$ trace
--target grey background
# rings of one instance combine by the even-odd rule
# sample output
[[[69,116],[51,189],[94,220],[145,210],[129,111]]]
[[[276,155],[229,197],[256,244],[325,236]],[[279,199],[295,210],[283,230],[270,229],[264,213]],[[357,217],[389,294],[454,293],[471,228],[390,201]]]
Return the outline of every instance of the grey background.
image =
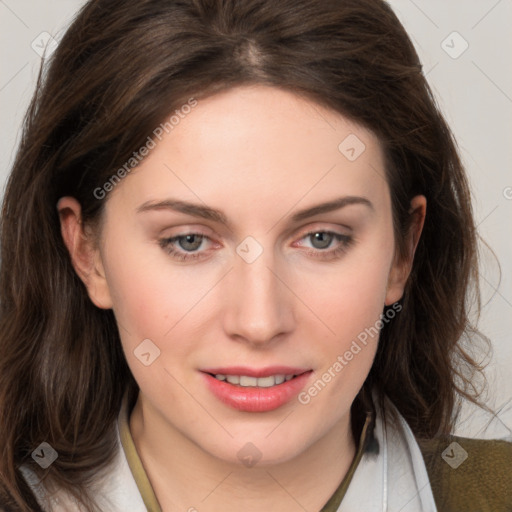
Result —
[[[488,250],[482,245],[481,282],[484,308],[478,326],[492,340],[494,351],[487,370],[489,389],[486,403],[498,412],[498,418],[488,427],[486,415],[466,405],[457,431],[461,434],[482,437],[502,437],[511,435],[504,426],[512,427],[512,299],[512,245],[510,231],[512,216],[512,86],[512,69],[510,65],[512,33],[509,28],[512,17],[512,0],[391,0],[390,3],[412,37],[424,65],[424,71],[455,134],[470,178],[479,232],[496,254],[501,265],[501,276],[496,262]],[[0,0],[0,72],[0,181],[2,189],[14,157],[24,113],[32,94],[41,59],[39,54],[51,36],[58,42],[83,0]]]

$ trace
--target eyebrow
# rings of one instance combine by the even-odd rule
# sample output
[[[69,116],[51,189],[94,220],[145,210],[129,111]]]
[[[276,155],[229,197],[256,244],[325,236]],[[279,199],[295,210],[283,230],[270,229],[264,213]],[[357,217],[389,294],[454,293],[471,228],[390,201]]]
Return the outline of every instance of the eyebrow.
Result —
[[[200,218],[217,222],[229,226],[229,222],[227,217],[222,211],[195,203],[172,199],[166,199],[158,202],[152,201],[147,201],[137,208],[137,213],[141,213],[156,210],[172,210]],[[350,205],[361,205],[369,207],[374,212],[374,206],[367,198],[356,196],[344,196],[306,209],[300,210],[291,217],[291,221],[295,223],[316,215],[337,210]]]

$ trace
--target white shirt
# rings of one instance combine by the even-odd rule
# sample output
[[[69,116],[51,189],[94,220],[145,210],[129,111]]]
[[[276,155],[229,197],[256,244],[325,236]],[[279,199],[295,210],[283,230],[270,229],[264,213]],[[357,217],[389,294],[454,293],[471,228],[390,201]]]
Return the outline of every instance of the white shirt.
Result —
[[[373,435],[378,443],[378,453],[365,452],[358,464],[346,493],[337,512],[437,512],[426,468],[418,445],[410,428],[397,411],[399,425],[384,424],[378,408]],[[117,425],[118,450],[116,458],[107,469],[105,475],[98,482],[92,493],[103,512],[158,512],[160,508],[152,491],[146,493],[146,505],[132,471],[138,475],[139,484],[150,488],[150,484],[135,451],[128,424],[128,414],[125,400]],[[75,512],[82,511],[70,497],[61,492],[49,496],[33,471],[26,465],[20,469],[34,491],[42,507],[45,512]],[[132,452],[130,458],[132,465],[131,469],[125,450]],[[388,401],[389,407],[393,408],[392,404]]]

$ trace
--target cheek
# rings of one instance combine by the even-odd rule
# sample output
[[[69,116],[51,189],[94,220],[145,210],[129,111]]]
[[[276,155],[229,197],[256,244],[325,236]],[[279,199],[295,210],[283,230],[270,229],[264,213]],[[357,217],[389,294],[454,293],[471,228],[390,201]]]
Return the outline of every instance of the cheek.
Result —
[[[328,406],[341,412],[349,406],[364,382],[370,370],[377,349],[379,332],[382,325],[380,318],[384,308],[389,269],[393,255],[393,245],[386,237],[374,237],[375,242],[361,247],[341,262],[335,272],[329,271],[321,280],[311,275],[304,285],[307,290],[308,305],[315,311],[324,324],[320,325],[317,319],[312,319],[309,325],[308,337],[315,339],[318,368],[317,376],[322,382],[317,381],[316,388],[311,390],[314,396],[325,384],[326,392],[322,392],[323,399],[316,401],[316,407]],[[307,394],[303,398],[308,401],[311,395]],[[319,332],[326,333],[320,337]]]
[[[105,269],[115,315],[126,360],[135,379],[142,389],[158,392],[165,389],[169,400],[176,400],[179,395],[179,390],[166,368],[178,368],[195,349],[198,337],[190,321],[192,315],[188,314],[200,300],[201,286],[186,286],[191,284],[187,279],[180,279],[179,273],[168,275],[169,269],[160,262],[154,261],[148,262],[147,258],[129,251],[118,254],[111,250],[109,264]],[[188,328],[187,337],[179,336],[181,325],[186,324]]]
[[[307,299],[307,303],[324,322],[334,338],[346,341],[355,337],[363,330],[376,322],[383,311],[385,301],[389,271],[393,254],[393,246],[385,240],[377,240],[373,247],[362,248],[349,254],[333,269],[326,269],[321,273],[312,273],[303,281],[301,295]],[[301,282],[297,277],[297,283]]]
[[[147,373],[136,357],[138,347],[145,340],[150,339],[160,352],[156,364],[150,366],[154,378],[155,368],[182,368],[195,352],[200,349],[201,341],[212,325],[204,319],[211,316],[213,290],[222,279],[222,269],[205,266],[177,266],[163,249],[155,248],[153,244],[135,243],[119,243],[122,237],[116,239],[114,235],[109,239],[104,266],[113,305],[113,309],[119,329],[122,344],[129,365],[137,381],[143,381]],[[131,239],[125,235],[124,240]],[[163,375],[164,380],[169,376]]]
[[[193,277],[185,272],[173,269],[164,250],[155,250],[154,246],[131,246],[117,244],[115,239],[110,239],[104,267],[113,305],[113,309],[120,331],[122,341],[126,351],[133,350],[143,339],[151,339],[160,349],[164,350],[164,340],[170,338],[174,327],[181,322],[200,300],[206,286],[200,276]]]
[[[156,279],[154,267],[143,265],[135,258],[125,257],[121,263],[109,265],[106,269],[107,280],[112,299],[114,313],[119,326],[132,337],[134,342],[144,338],[159,338],[171,304],[165,302],[169,300],[169,296],[162,296],[163,280]]]
[[[383,293],[381,287],[369,286],[364,289],[360,286],[351,286],[347,281],[347,286],[335,296],[336,308],[332,302],[326,304],[326,308],[332,308],[327,316],[327,309],[323,310],[330,329],[334,332],[323,337],[316,335],[315,342],[316,369],[315,376],[309,387],[303,390],[299,396],[299,402],[308,407],[311,416],[327,417],[334,421],[347,413],[370,372],[378,345],[379,321],[383,306]],[[311,329],[312,336],[315,329]]]

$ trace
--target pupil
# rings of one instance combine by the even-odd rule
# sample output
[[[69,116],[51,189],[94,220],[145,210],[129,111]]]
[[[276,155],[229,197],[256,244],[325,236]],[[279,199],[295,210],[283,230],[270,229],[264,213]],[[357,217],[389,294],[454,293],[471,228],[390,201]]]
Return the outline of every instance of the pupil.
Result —
[[[324,249],[329,247],[332,241],[333,235],[328,233],[323,232],[319,232],[314,234],[313,233],[312,244],[313,246],[318,249]]]
[[[200,246],[202,242],[202,236],[198,235],[187,235],[179,238],[179,244],[181,248],[187,251],[192,251],[197,250]]]

